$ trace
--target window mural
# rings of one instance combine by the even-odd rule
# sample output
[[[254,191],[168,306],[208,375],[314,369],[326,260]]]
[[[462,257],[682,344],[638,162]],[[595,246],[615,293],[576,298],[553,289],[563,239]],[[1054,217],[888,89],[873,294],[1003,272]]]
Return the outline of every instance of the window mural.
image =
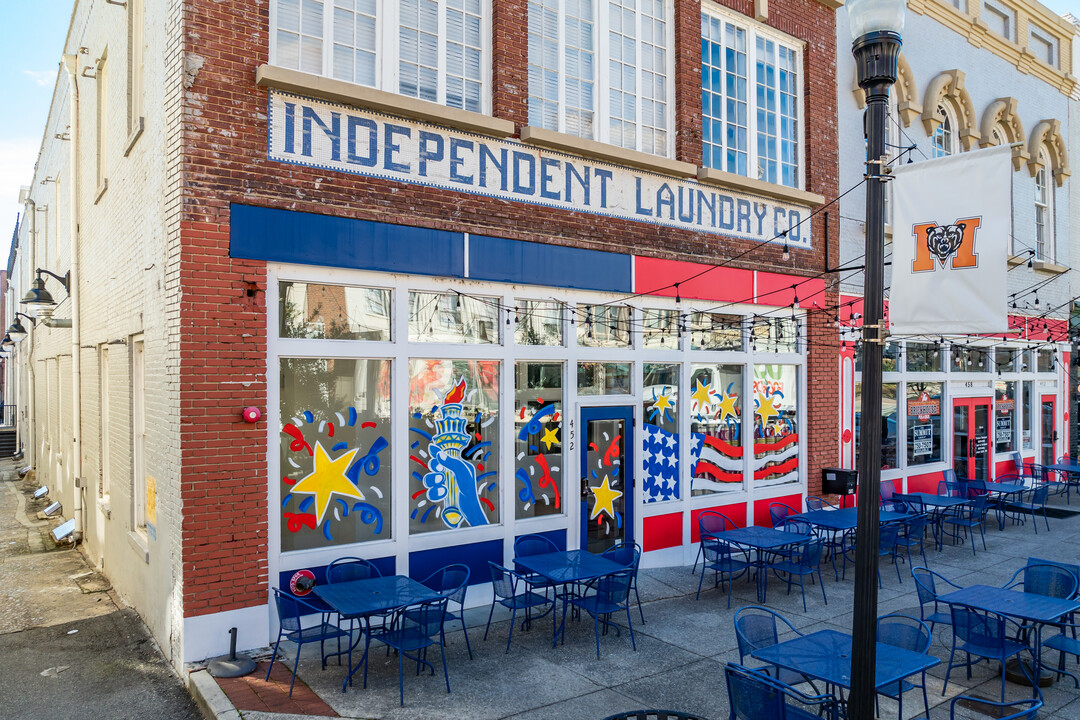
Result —
[[[391,528],[390,361],[373,359],[316,359],[282,358],[280,374],[281,548],[284,552],[390,538]]]
[[[735,491],[743,489],[743,446],[741,430],[742,412],[743,365],[693,364],[689,386],[691,391],[690,402],[692,440],[691,451],[691,496]]]
[[[516,486],[515,514],[518,519],[564,513],[562,495],[562,468],[564,461],[562,453],[562,382],[563,364],[555,362],[518,362],[515,366],[515,472]]]
[[[644,375],[643,398],[643,499],[645,503],[660,502],[679,498],[679,437],[678,386],[681,363],[645,363],[643,369]]]
[[[494,360],[444,360],[412,359],[409,363],[409,391],[410,533],[419,533],[499,523],[498,480],[499,445],[498,433],[499,362]]]
[[[797,482],[799,477],[798,458],[799,445],[797,367],[790,365],[754,365],[753,393],[754,397],[754,454],[753,475],[756,488]]]

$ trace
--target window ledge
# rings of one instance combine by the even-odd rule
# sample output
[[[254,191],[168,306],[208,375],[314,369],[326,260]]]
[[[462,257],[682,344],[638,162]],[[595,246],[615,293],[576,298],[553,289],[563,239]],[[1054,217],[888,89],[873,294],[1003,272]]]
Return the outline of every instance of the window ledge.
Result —
[[[94,205],[98,204],[105,193],[108,187],[108,178],[103,178],[95,193],[94,200]]]
[[[134,123],[135,126],[126,143],[123,154],[126,157],[128,157],[136,142],[142,134],[144,129],[145,123],[144,116],[139,116]]]
[[[512,121],[450,107],[444,105],[343,81],[289,69],[263,64],[256,69],[256,84],[261,87],[267,87],[325,99],[412,119],[433,122],[444,126],[497,137],[507,137],[514,134],[515,126]]]
[[[619,165],[628,165],[662,174],[683,177],[694,177],[697,171],[696,165],[634,150],[624,149],[614,145],[532,126],[527,126],[521,129],[521,140],[526,143],[579,155],[584,155]]]
[[[1033,260],[1033,267],[1035,270],[1054,274],[1062,274],[1068,271],[1069,267],[1062,266],[1051,262],[1040,260]]]
[[[697,178],[703,182],[731,187],[749,193],[786,201],[794,202],[816,207],[825,204],[825,197],[819,194],[784,186],[710,168],[700,167],[697,171]]]
[[[1014,267],[1026,263],[1028,259],[1028,255],[1026,253],[1022,255],[1010,255],[1007,262],[1010,267]]]
[[[137,532],[129,531],[127,537],[129,545],[135,550],[137,555],[142,559],[144,563],[149,564],[150,560],[147,540],[144,536]]]

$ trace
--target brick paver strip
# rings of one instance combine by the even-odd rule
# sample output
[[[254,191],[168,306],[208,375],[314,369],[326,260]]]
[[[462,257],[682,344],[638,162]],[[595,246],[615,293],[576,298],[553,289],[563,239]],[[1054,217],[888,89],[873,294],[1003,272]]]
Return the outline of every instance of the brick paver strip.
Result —
[[[280,663],[275,663],[269,682],[266,678],[267,662],[258,663],[256,670],[248,676],[237,678],[221,678],[216,681],[229,699],[238,710],[286,713],[302,715],[317,715],[338,717],[337,713],[311,690],[301,679],[297,678],[291,699],[288,694],[291,670]]]

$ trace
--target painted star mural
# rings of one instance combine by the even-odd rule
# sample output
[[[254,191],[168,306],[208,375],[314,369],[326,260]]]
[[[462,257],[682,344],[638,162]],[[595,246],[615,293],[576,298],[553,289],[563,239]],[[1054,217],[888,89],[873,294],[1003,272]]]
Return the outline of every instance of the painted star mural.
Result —
[[[607,513],[612,520],[616,520],[616,515],[614,507],[614,501],[621,497],[623,493],[610,487],[609,477],[605,476],[600,486],[589,486],[594,496],[595,500],[593,509],[589,519],[592,520],[598,517],[602,513]]]
[[[314,495],[316,512],[316,524],[321,525],[334,494],[363,501],[364,495],[346,474],[358,450],[354,448],[343,453],[335,459],[331,458],[320,442],[316,442],[314,450],[314,468],[312,472],[297,482],[290,491],[295,494],[307,494]]]

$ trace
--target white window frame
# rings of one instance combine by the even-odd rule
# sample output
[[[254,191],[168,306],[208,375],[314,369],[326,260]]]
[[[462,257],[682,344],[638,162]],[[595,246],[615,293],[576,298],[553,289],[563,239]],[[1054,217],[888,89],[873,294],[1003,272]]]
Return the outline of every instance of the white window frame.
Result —
[[[804,189],[806,165],[805,158],[807,123],[804,98],[805,76],[804,57],[806,42],[754,21],[744,15],[730,11],[712,2],[702,2],[701,14],[708,15],[742,29],[746,33],[747,99],[747,178],[759,179],[760,167],[757,149],[758,135],[756,93],[757,83],[757,36],[765,38],[796,53],[797,83],[797,165],[795,189]],[[779,123],[779,87],[777,87],[777,118]],[[703,158],[703,166],[712,167],[708,159]],[[726,166],[714,169],[731,172]],[[774,184],[784,187],[789,187],[779,182]],[[704,60],[698,56],[699,65]],[[779,133],[776,142],[781,142]],[[726,145],[720,144],[726,151]]]
[[[399,20],[398,3],[394,0],[376,0],[375,61],[375,89],[402,95],[399,90]],[[490,115],[492,111],[492,47],[491,0],[480,0],[482,20],[481,29],[481,104],[480,113]],[[334,0],[322,0],[323,7],[321,71],[316,75],[341,81],[333,73],[334,23]],[[438,104],[446,104],[446,72],[447,68],[446,49],[446,0],[433,0],[439,4],[438,73]],[[270,4],[269,43],[269,61],[271,65],[286,66],[278,64],[277,31],[278,0],[272,0]]]
[[[1055,224],[1054,220],[1055,204],[1055,188],[1049,154],[1044,147],[1038,150],[1039,165],[1034,178],[1035,193],[1034,197],[1035,223],[1034,243],[1035,253],[1034,259],[1053,262],[1056,256],[1055,247]],[[1041,223],[1039,215],[1044,215]],[[1040,239],[1040,228],[1042,228],[1042,236]]]
[[[933,159],[955,155],[958,151],[957,122],[956,115],[948,102],[941,102],[934,111],[942,116],[942,120],[934,129],[930,136],[931,142],[931,158]],[[940,135],[948,141],[939,146],[935,139]]]

